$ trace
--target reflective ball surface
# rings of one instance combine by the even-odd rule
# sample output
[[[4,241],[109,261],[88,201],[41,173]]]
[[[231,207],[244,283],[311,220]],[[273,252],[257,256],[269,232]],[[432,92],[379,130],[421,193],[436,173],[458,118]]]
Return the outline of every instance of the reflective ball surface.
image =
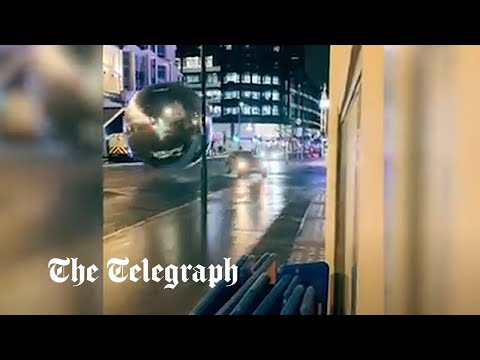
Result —
[[[129,144],[136,158],[153,167],[162,168],[182,169],[197,163],[200,159],[203,151],[207,151],[212,141],[213,132],[211,119],[207,111],[206,124],[207,147],[202,149],[202,109],[201,98],[192,90],[176,83],[165,83],[151,86],[140,91],[132,98],[125,111],[124,118]]]

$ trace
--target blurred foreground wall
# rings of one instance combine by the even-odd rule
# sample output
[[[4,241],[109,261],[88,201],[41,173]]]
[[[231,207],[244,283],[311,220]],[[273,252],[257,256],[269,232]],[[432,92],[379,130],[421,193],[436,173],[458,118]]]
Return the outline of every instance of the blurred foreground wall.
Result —
[[[335,275],[333,312],[348,314],[480,314],[480,283],[476,280],[480,275],[480,121],[478,86],[480,82],[480,47],[464,45],[446,46],[354,46],[332,46],[330,80],[331,94],[329,170],[327,209],[327,259],[332,265]]]
[[[95,264],[102,272],[102,167],[101,163],[102,133],[102,47],[94,45],[0,45],[0,297],[0,314],[98,314],[102,312],[102,279],[73,288],[71,269],[64,269],[70,280],[62,284],[56,284],[50,278],[48,264],[51,258],[78,258],[78,263],[87,266]]]
[[[383,173],[383,46],[340,45],[331,47],[330,101],[328,169],[326,247],[327,260],[332,266],[333,279],[331,293],[333,295],[332,312],[338,314],[373,313],[383,313],[383,278],[384,274],[383,261]]]

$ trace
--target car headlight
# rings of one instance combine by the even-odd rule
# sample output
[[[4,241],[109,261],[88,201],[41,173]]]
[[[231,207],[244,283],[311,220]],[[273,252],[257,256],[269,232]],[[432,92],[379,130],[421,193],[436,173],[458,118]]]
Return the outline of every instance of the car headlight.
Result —
[[[237,169],[240,170],[245,170],[248,166],[248,164],[244,161],[238,161],[237,164]]]

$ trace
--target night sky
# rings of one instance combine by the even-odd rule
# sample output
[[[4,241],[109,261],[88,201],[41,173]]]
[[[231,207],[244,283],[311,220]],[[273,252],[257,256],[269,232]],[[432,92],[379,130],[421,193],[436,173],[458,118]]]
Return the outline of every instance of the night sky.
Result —
[[[306,55],[306,70],[311,80],[318,86],[320,86],[326,82],[328,86],[329,74],[329,49],[330,45],[305,45]]]

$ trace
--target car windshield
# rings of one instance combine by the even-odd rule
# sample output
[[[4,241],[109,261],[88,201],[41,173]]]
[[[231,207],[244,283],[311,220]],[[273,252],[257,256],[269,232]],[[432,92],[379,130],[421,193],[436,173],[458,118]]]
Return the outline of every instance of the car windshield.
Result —
[[[238,151],[233,153],[232,152],[232,156],[236,158],[250,159],[254,159],[254,155],[252,152],[248,151]]]

